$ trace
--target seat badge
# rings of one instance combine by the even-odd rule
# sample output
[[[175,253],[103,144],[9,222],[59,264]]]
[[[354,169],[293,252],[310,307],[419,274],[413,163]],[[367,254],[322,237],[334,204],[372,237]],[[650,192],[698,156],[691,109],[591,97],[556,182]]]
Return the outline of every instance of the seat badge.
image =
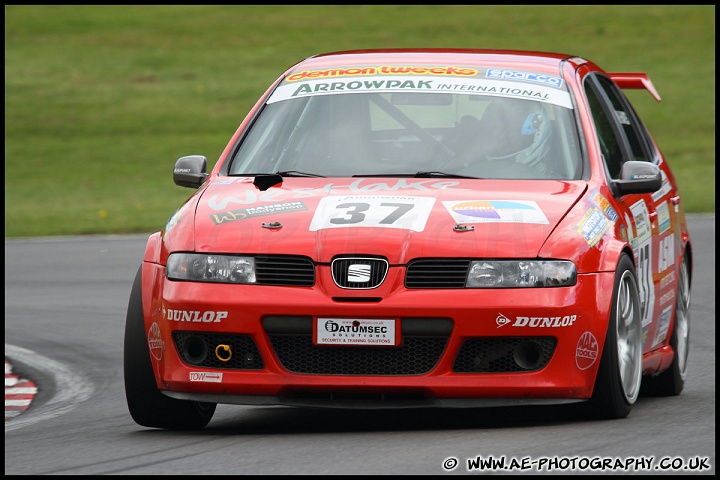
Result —
[[[348,265],[347,277],[347,281],[355,283],[365,282],[369,282],[371,277],[371,265],[356,264]]]

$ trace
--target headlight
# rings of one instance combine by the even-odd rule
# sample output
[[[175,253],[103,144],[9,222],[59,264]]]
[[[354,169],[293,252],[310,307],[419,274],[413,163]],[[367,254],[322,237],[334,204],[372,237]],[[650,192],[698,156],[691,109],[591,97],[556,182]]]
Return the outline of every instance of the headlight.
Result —
[[[255,268],[255,262],[253,257],[188,253],[174,253],[169,256],[166,269],[167,278],[174,280],[227,283],[237,283],[241,284],[256,283]]]
[[[497,261],[480,260],[471,262],[470,270],[466,282],[466,288],[509,288],[532,287],[557,287],[575,285],[577,276],[575,265],[568,261],[547,261],[533,260]]]

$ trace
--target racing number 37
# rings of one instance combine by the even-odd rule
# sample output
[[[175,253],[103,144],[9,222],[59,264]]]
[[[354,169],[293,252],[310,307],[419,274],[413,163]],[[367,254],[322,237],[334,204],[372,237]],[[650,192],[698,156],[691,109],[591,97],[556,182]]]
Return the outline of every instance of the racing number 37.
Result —
[[[310,227],[311,232],[323,229],[345,227],[377,227],[407,229],[417,231],[423,230],[435,202],[435,198],[400,196],[329,196],[321,199],[313,217]]]
[[[368,203],[344,203],[337,205],[337,209],[346,209],[343,218],[330,218],[330,223],[335,224],[348,224],[361,223],[365,221],[366,217],[364,212],[368,211],[372,206]],[[378,224],[392,224],[406,213],[413,209],[413,204],[393,203],[381,203],[380,207],[394,207],[394,211],[380,220]]]

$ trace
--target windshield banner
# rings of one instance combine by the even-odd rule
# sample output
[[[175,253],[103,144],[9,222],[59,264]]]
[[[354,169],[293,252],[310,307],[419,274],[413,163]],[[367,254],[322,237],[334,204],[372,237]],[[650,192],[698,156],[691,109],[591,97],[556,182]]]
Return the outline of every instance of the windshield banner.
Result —
[[[435,76],[414,76],[380,76],[356,78],[340,78],[298,81],[281,85],[276,89],[268,100],[268,104],[290,99],[310,96],[355,93],[408,92],[466,94],[498,96],[539,101],[570,109],[572,105],[568,92],[547,86],[521,82],[475,78],[439,78]]]

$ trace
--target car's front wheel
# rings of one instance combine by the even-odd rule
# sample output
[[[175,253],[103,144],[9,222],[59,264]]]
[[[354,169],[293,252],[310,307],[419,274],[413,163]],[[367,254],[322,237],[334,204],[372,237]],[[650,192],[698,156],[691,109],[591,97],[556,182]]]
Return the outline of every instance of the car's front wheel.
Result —
[[[173,399],[162,394],[158,389],[154,375],[144,323],[142,303],[141,267],[137,272],[131,292],[127,311],[124,344],[124,379],[127,404],[133,420],[141,426],[179,430],[192,430],[204,428],[211,420],[217,404]]]
[[[586,412],[590,417],[602,419],[615,419],[627,417],[639,396],[642,376],[642,342],[640,296],[633,262],[628,255],[623,254],[618,264],[614,286],[612,307],[604,346],[592,396],[585,406]]]

